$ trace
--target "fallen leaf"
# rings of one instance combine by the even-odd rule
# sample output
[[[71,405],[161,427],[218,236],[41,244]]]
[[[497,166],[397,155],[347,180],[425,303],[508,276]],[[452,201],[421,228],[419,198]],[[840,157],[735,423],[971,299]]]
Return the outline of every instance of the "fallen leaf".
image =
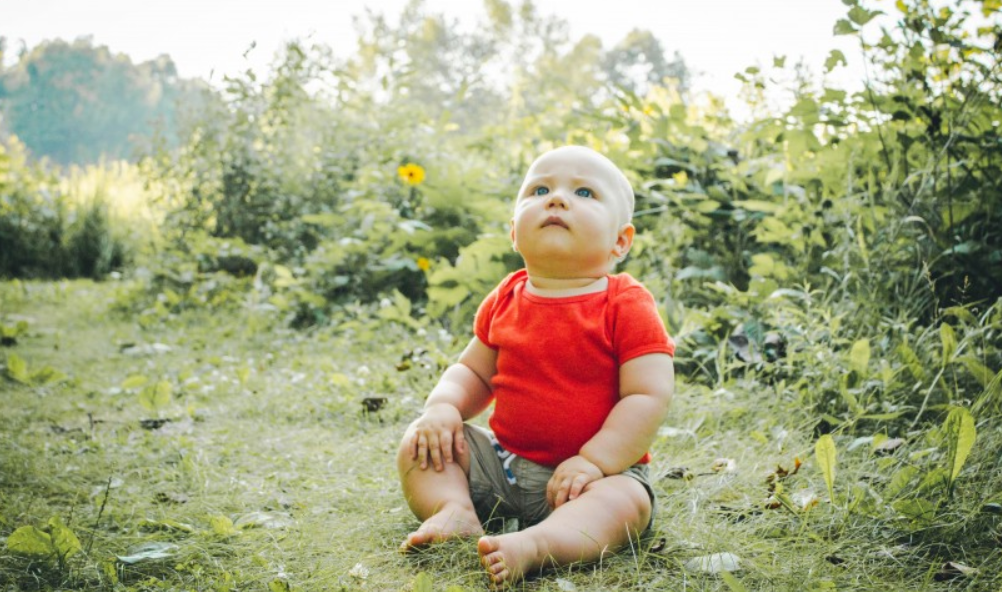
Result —
[[[287,528],[295,524],[292,518],[289,514],[282,512],[275,512],[271,513],[256,511],[239,517],[233,524],[235,527],[243,529],[259,527],[269,529],[276,529]]]
[[[574,583],[562,578],[557,578],[556,582],[558,589],[564,592],[575,592],[577,589]]]
[[[189,497],[185,494],[169,492],[158,492],[153,499],[158,503],[164,503],[183,504],[189,502]]]
[[[943,581],[950,580],[961,577],[972,577],[978,573],[978,569],[956,562],[947,562],[942,567],[934,576],[935,581]]]
[[[684,564],[684,568],[688,571],[693,572],[711,573],[714,574],[722,572],[731,572],[740,570],[741,559],[737,555],[724,552],[698,557],[691,559]]]
[[[892,453],[905,444],[905,440],[901,438],[893,438],[885,440],[874,447],[874,452],[879,455],[887,455]]]
[[[682,479],[688,481],[692,480],[694,478],[694,474],[690,472],[687,467],[674,467],[668,469],[662,476],[662,478],[673,479]]]
[[[717,473],[726,472],[728,473],[736,471],[736,462],[734,459],[726,458],[717,458],[710,467],[712,471]]]
[[[133,564],[144,562],[157,561],[172,558],[179,549],[178,545],[170,543],[156,542],[149,542],[129,548],[127,556],[117,556],[118,560],[124,563]]]

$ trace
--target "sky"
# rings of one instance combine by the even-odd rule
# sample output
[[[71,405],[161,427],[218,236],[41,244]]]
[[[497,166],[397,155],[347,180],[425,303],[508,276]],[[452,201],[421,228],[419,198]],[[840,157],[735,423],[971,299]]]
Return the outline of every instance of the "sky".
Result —
[[[219,84],[225,74],[234,74],[247,69],[266,70],[278,48],[288,39],[305,38],[330,45],[338,56],[346,56],[355,45],[352,18],[369,8],[395,18],[408,0],[0,0],[0,36],[7,38],[7,65],[22,46],[33,47],[42,41],[59,38],[69,41],[89,35],[96,45],[107,45],[113,52],[128,54],[136,63],[169,53],[182,77],[200,77]],[[839,87],[855,89],[864,74],[856,38],[832,36],[834,21],[845,16],[845,4],[837,0],[534,0],[539,13],[558,16],[569,22],[572,40],[587,34],[597,35],[609,49],[635,28],[648,29],[660,39],[669,57],[678,50],[695,76],[693,88],[733,98],[741,88],[733,74],[753,65],[769,66],[775,56],[787,55],[787,65],[801,59],[820,78],[828,51],[839,48],[848,58],[849,66],[838,69],[828,77]],[[480,0],[425,0],[429,9],[459,20],[463,26],[471,26],[485,13]]]

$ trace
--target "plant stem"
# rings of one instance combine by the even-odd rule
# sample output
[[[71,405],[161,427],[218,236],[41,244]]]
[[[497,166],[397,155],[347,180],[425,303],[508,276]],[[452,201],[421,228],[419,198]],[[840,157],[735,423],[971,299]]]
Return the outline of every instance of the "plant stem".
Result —
[[[110,496],[110,488],[112,481],[112,477],[109,476],[106,486],[105,494],[96,519],[91,531],[86,550],[86,552],[89,556],[94,540],[94,537],[107,503]]]

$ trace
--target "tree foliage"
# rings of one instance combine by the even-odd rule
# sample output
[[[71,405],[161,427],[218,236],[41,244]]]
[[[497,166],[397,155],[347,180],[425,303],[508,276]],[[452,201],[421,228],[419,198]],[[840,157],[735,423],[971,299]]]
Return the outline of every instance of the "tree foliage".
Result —
[[[178,78],[174,64],[167,55],[135,65],[126,55],[113,53],[105,46],[94,46],[90,39],[83,38],[72,42],[58,40],[42,43],[20,56],[16,64],[0,71],[0,102],[7,130],[19,137],[37,158],[47,157],[63,165],[96,163],[103,157],[111,159],[135,159],[139,150],[147,150],[151,138],[158,132],[175,144],[179,101],[195,107],[200,100],[200,84]]]

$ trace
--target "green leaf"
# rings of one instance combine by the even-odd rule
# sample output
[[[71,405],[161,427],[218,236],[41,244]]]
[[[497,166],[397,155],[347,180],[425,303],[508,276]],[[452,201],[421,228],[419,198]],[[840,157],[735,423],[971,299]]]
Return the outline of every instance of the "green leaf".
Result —
[[[957,343],[955,333],[951,325],[944,323],[940,325],[940,334],[942,346],[942,365],[945,366],[951,362],[956,351]]]
[[[834,27],[833,34],[837,36],[840,35],[847,35],[856,34],[857,30],[849,20],[845,19],[839,19],[836,23]]]
[[[849,362],[850,370],[856,373],[861,378],[865,378],[868,374],[868,369],[871,353],[868,339],[860,339],[855,342],[851,349]]]
[[[157,384],[146,387],[140,392],[139,399],[144,408],[151,411],[155,411],[164,407],[170,402],[171,396],[171,386],[169,382],[160,380]]]
[[[836,448],[832,437],[829,433],[820,437],[817,442],[815,448],[815,456],[828,490],[830,499],[834,503],[835,499],[834,494],[834,483],[836,472]]]
[[[957,358],[957,361],[964,365],[980,384],[983,388],[988,386],[991,382],[995,374],[977,358],[973,356],[968,355]]]
[[[849,10],[848,15],[852,22],[861,26],[866,24],[878,15],[885,14],[881,11],[871,11],[859,6],[854,6]]]
[[[925,381],[927,376],[924,367],[915,353],[906,343],[902,342],[897,348],[898,352],[912,376],[919,381]]]
[[[32,526],[23,526],[14,531],[7,539],[7,547],[11,552],[23,555],[38,557],[46,557],[54,553],[55,549],[50,535]]]
[[[951,485],[959,475],[969,454],[973,448],[976,438],[976,429],[973,417],[966,408],[957,407],[952,409],[944,423],[944,432],[948,438],[949,452],[948,470],[950,471],[950,480]]]
[[[825,62],[824,67],[826,72],[830,72],[840,64],[844,66],[847,65],[847,61],[843,52],[836,50],[831,50]]]
[[[770,213],[776,213],[781,209],[779,204],[761,200],[736,200],[734,205],[748,211],[752,211]]]
[[[120,387],[124,390],[129,390],[142,387],[146,385],[148,381],[148,377],[141,375],[131,375],[124,380]]]
[[[35,385],[45,385],[58,383],[65,380],[69,377],[64,373],[50,366],[46,366],[41,369],[31,374],[30,382]]]
[[[416,577],[413,584],[413,592],[433,592],[433,584],[431,576],[426,572],[420,572]]]
[[[64,559],[69,557],[77,553],[82,550],[81,543],[73,531],[66,526],[59,517],[52,517],[49,522],[52,544],[59,556]]]
[[[269,592],[291,592],[292,589],[287,581],[283,579],[278,578],[273,580],[268,584]]]
[[[6,372],[9,378],[15,381],[26,385],[30,384],[30,376],[27,363],[25,360],[16,354],[10,353],[7,358],[7,368]]]
[[[217,535],[227,537],[236,535],[239,531],[235,527],[231,519],[225,516],[215,516],[210,519],[210,525],[212,529]]]

